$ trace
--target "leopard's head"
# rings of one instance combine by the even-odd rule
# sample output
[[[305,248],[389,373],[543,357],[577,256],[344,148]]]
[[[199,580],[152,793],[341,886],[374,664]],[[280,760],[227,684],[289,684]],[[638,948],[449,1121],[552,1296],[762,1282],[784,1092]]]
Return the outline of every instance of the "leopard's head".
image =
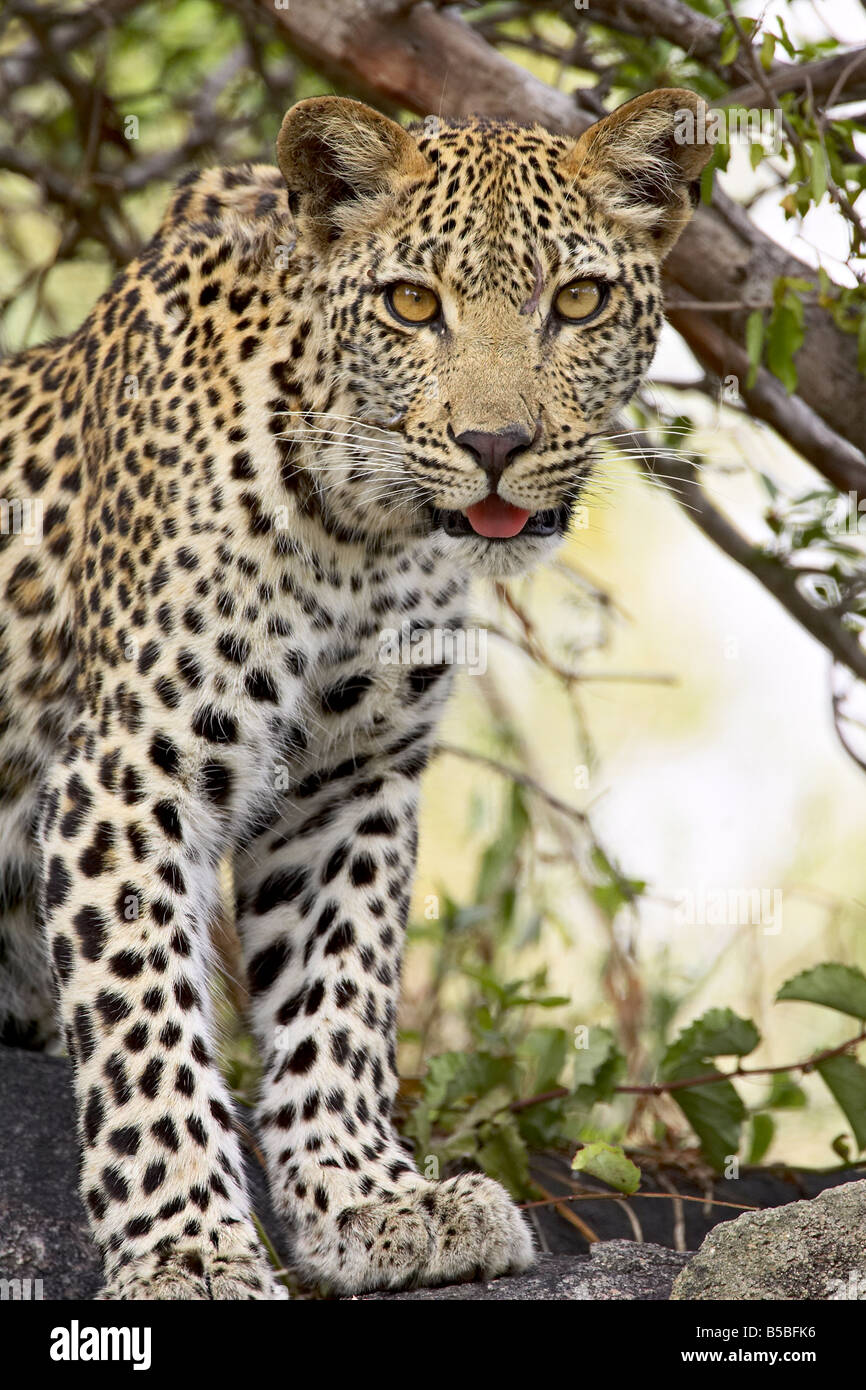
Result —
[[[457,563],[495,574],[518,573],[546,555],[562,536],[591,466],[593,442],[613,421],[652,361],[661,324],[660,264],[691,215],[708,146],[682,135],[697,128],[698,97],[682,89],[653,91],[624,105],[576,139],[483,119],[449,122],[431,117],[407,131],[361,103],[327,96],[302,102],[287,112],[277,149],[299,235],[317,268],[316,310],[321,329],[320,374],[327,379],[327,410],[297,418],[294,434],[332,512],[365,532],[438,532]]]

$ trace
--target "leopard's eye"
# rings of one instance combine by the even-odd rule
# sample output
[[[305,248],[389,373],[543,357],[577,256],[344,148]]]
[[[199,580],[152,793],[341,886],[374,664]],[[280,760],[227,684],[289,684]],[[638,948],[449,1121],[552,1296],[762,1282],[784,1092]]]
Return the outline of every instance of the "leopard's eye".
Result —
[[[607,294],[607,288],[603,283],[589,279],[579,279],[571,282],[562,288],[556,296],[554,303],[555,310],[561,318],[570,322],[583,321],[595,315],[605,302]]]
[[[440,301],[433,291],[423,286],[405,282],[400,282],[387,288],[385,297],[389,308],[400,321],[412,324],[426,324],[434,320],[440,312]]]

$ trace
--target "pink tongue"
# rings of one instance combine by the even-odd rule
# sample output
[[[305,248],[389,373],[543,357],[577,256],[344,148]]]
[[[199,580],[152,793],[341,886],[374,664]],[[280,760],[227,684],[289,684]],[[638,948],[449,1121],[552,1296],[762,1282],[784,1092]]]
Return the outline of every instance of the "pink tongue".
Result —
[[[518,534],[523,528],[531,513],[527,510],[514,506],[495,494],[490,494],[486,499],[468,508],[465,514],[475,532],[487,538],[509,538]]]

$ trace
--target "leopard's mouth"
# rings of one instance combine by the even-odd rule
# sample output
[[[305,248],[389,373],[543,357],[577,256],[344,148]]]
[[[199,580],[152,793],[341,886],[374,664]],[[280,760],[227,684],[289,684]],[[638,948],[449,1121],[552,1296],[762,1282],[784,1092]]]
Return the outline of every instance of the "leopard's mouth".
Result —
[[[569,503],[563,503],[559,507],[515,516],[496,529],[504,530],[504,534],[492,534],[490,526],[480,530],[485,521],[476,517],[471,518],[466,512],[436,508],[431,509],[432,522],[435,527],[454,537],[471,536],[498,544],[530,537],[545,537],[557,534],[563,534],[568,524],[570,509]],[[513,508],[515,514],[521,509]],[[475,512],[475,508],[470,508],[469,512]]]

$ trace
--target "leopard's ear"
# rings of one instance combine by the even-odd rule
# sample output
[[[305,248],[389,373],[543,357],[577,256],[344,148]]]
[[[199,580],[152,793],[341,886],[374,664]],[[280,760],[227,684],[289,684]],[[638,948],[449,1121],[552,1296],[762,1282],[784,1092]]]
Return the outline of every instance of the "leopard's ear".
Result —
[[[631,100],[589,128],[566,154],[562,163],[563,173],[591,200],[593,207],[647,232],[661,256],[670,249],[691,216],[697,198],[699,177],[713,150],[706,140],[706,104],[692,91],[674,88],[655,90]]]
[[[277,141],[278,162],[289,189],[290,208],[299,221],[305,221],[315,237],[331,242],[350,226],[367,224],[371,216],[380,215],[406,184],[429,175],[432,167],[410,135],[402,127],[361,102],[326,95],[301,101],[287,111]]]

